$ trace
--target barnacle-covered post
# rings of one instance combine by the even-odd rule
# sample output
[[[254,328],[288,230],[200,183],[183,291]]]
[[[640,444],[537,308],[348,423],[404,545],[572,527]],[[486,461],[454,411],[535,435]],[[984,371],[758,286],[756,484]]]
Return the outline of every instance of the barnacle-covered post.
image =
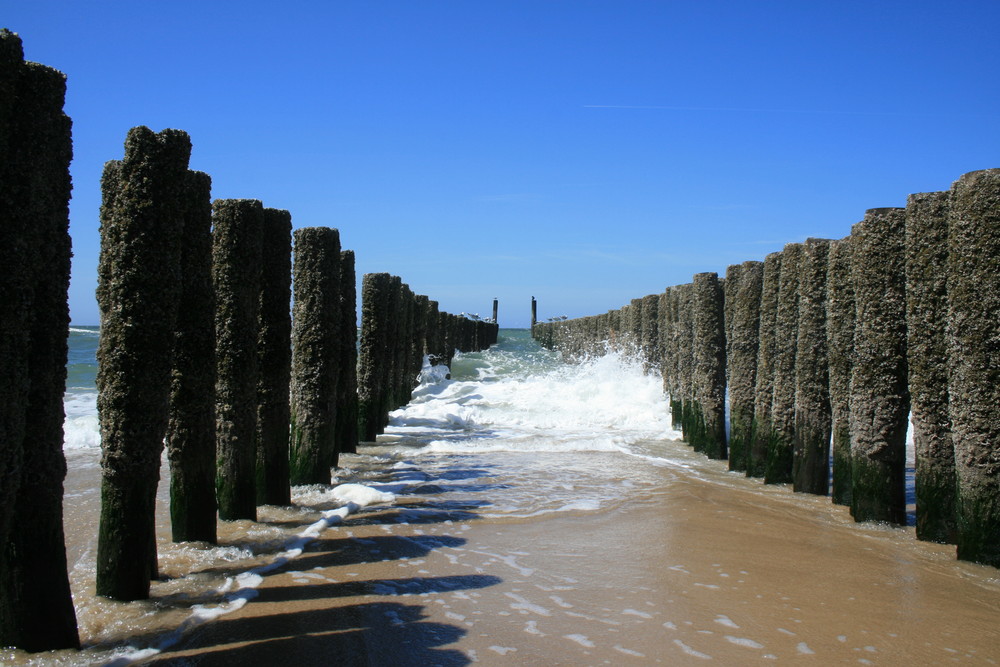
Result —
[[[79,643],[75,613],[68,580],[63,528],[63,483],[67,468],[62,450],[69,313],[67,302],[71,251],[68,210],[71,187],[69,166],[72,155],[71,122],[63,111],[67,78],[60,72],[36,63],[24,62],[20,37],[4,29],[0,31],[0,176],[0,367],[0,556],[0,646],[14,646],[33,652],[77,647]]]
[[[830,402],[826,321],[827,317],[826,288],[830,240],[810,238],[804,243],[799,269],[798,329],[795,374],[793,485],[795,491],[824,495],[829,494],[829,463],[832,420]]]
[[[831,243],[828,255],[827,294],[827,341],[829,384],[832,420],[832,469],[831,500],[837,504],[850,506],[852,484],[850,438],[850,388],[855,326],[855,308],[852,268],[851,236]]]
[[[906,208],[906,260],[907,354],[915,459],[916,535],[918,539],[944,543],[956,543],[955,493],[956,489],[955,453],[952,439],[949,413],[947,324],[948,320],[948,192],[933,192],[909,195]]]
[[[693,348],[694,354],[692,375],[694,390],[694,401],[699,422],[696,429],[700,442],[695,448],[701,450],[711,459],[725,459],[728,455],[725,422],[726,370],[726,348],[724,314],[724,293],[716,272],[707,272],[693,275]]]
[[[763,263],[758,261],[748,261],[739,265],[739,271],[727,272],[726,283],[726,306],[730,321],[727,327],[727,381],[730,403],[729,469],[735,471],[746,471],[753,424],[757,361],[759,344],[760,299],[763,277]]]
[[[781,270],[778,290],[775,322],[774,371],[771,420],[767,466],[765,472],[765,483],[784,483],[792,481],[794,429],[795,425],[795,395],[798,312],[799,267],[802,260],[803,244],[791,243],[785,246],[782,252]]]
[[[907,386],[905,274],[900,268],[904,266],[905,210],[901,208],[868,209],[863,220],[852,228],[853,272],[856,318],[850,404],[852,485],[852,515],[856,521],[882,521],[904,525],[906,518],[905,487],[905,440],[909,410],[909,394]]]
[[[781,270],[782,255],[779,251],[765,256],[763,272],[759,317],[759,342],[757,364],[752,437],[747,459],[747,475],[751,477],[764,477],[766,472],[770,442],[772,435],[772,406],[774,386],[776,348],[778,343],[776,337],[775,325],[778,305],[778,293]]]
[[[151,577],[156,576],[154,511],[162,448],[168,421],[174,329],[181,290],[181,240],[184,224],[182,199],[191,147],[187,133],[169,129],[157,134],[143,126],[131,129],[126,138],[124,160],[107,162],[102,179],[101,238],[97,298],[101,313],[101,334],[97,357],[98,410],[102,442],[101,512],[96,567],[96,594],[124,601],[148,598]]]
[[[295,230],[293,339],[291,405],[290,476],[292,485],[311,484],[329,484],[331,479],[330,467],[336,464],[337,393],[341,356],[339,348],[340,291],[340,272],[341,248],[338,230],[326,227],[309,227]]]
[[[290,413],[289,394],[292,350],[289,305],[291,297],[292,215],[286,210],[265,208],[263,212],[258,353],[259,374],[258,388],[256,463],[256,484],[257,504],[286,505],[290,503],[289,462],[289,433]]]
[[[213,281],[216,299],[215,323],[216,337],[216,427],[217,473],[216,490],[220,520],[256,520],[256,460],[258,381],[258,337],[261,272],[261,244],[264,207],[258,199],[220,199],[213,202]]]
[[[950,321],[948,329],[949,367],[949,403],[958,485],[957,508],[958,532],[958,558],[1000,567],[1000,397],[1000,275],[1000,168],[963,174],[952,186],[949,220],[948,294]]]
[[[170,507],[172,538],[174,542],[197,541],[216,543],[217,509],[215,490],[216,463],[215,429],[215,346],[214,291],[212,283],[212,223],[211,178],[203,172],[188,171],[184,194],[184,231],[181,251],[182,273],[182,307],[178,311],[175,333],[169,422],[166,441],[170,466]]]

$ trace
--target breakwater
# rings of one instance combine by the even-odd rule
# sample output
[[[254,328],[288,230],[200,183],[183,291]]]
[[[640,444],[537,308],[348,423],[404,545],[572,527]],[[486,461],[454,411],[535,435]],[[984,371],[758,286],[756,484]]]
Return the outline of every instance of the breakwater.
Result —
[[[157,133],[142,125],[127,132],[123,158],[106,163],[102,177],[101,236],[97,299],[102,319],[96,385],[102,447],[101,504],[96,563],[96,594],[116,600],[144,600],[157,573],[155,502],[164,446],[170,463],[170,516],[173,541],[215,544],[217,520],[256,520],[258,505],[289,505],[291,484],[329,484],[340,451],[355,451],[359,437],[373,439],[385,427],[389,410],[406,403],[426,357],[447,364],[456,351],[484,350],[497,341],[497,323],[439,312],[438,304],[385,273],[365,277],[360,357],[358,353],[354,253],[340,248],[339,231],[326,227],[295,230],[293,247],[291,214],[253,199],[211,199],[211,177],[188,168],[192,145],[188,133],[170,128]],[[63,533],[63,430],[69,324],[68,293],[71,250],[67,216],[70,195],[71,121],[63,112],[66,83],[63,73],[25,60],[19,36],[0,29],[0,195],[0,364],[0,626],[0,645],[39,651],[80,646],[69,583]],[[367,285],[377,282],[384,288],[368,292]]]
[[[689,445],[713,458],[729,458],[729,468],[771,483],[790,483],[796,491],[824,495],[848,506],[855,520],[905,524],[905,435],[911,410],[915,449],[916,522],[918,539],[956,544],[958,558],[1000,567],[1000,326],[1000,168],[963,174],[947,191],[910,195],[905,207],[871,209],[841,240],[809,239],[757,260],[730,266],[723,280],[714,273],[696,273],[691,283],[673,286],[598,316],[534,323],[531,335],[545,346],[562,350],[567,359],[599,355],[611,350],[630,352],[661,374],[674,419]],[[720,427],[721,397],[728,394],[729,436]]]

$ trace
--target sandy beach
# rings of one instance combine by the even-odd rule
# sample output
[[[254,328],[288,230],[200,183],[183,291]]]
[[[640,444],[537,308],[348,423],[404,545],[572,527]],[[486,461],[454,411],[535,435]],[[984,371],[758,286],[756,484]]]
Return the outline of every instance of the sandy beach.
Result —
[[[148,664],[463,665],[472,663],[550,665],[750,663],[809,659],[817,664],[995,664],[1000,658],[1000,580],[992,569],[955,562],[952,547],[915,542],[911,530],[853,524],[843,507],[726,473],[718,463],[703,461],[697,475],[664,475],[664,484],[640,504],[623,504],[615,509],[514,521],[478,520],[448,506],[446,494],[409,497],[388,508],[367,508],[320,536],[302,556],[264,578],[258,597],[240,610],[198,628]],[[415,522],[409,508],[419,508],[424,521]]]

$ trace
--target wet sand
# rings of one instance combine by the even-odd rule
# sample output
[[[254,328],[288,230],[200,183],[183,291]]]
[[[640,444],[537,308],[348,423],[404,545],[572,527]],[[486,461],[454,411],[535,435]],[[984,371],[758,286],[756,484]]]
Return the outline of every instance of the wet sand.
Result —
[[[442,496],[401,496],[395,506],[365,509],[323,534],[297,559],[265,576],[258,597],[238,611],[197,628],[147,664],[431,665],[500,664],[530,665],[735,664],[796,660],[824,664],[997,664],[1000,660],[1000,572],[954,560],[954,547],[915,542],[912,529],[853,524],[845,508],[831,506],[828,499],[805,496],[726,473],[718,463],[705,461],[697,474],[664,474],[664,483],[641,498],[607,511],[551,515],[525,520],[482,520],[450,508]],[[422,508],[420,523],[407,506]]]

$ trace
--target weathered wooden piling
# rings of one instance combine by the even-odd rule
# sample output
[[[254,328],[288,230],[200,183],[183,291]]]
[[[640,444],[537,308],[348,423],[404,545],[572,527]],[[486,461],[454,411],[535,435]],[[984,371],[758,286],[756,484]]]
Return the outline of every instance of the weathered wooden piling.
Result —
[[[795,394],[798,312],[799,267],[802,260],[803,245],[799,243],[789,243],[783,249],[775,320],[774,373],[770,431],[767,467],[765,471],[765,483],[787,483],[792,481],[795,416]]]
[[[693,436],[696,440],[696,418],[693,401],[694,328],[693,299],[693,283],[687,283],[676,287],[678,291],[677,310],[678,400],[680,404],[680,423],[684,440],[690,444]]]
[[[338,338],[341,333],[339,319],[342,307],[340,302],[341,252],[339,231],[326,227],[310,227],[294,230],[294,296],[291,406],[291,435],[289,449],[289,468],[291,484],[329,484],[331,480],[330,468],[336,464],[336,413],[340,364],[342,357]]]
[[[258,505],[286,505],[290,504],[289,440],[290,436],[291,328],[289,304],[291,298],[292,252],[292,227],[291,214],[286,210],[263,208],[261,247],[261,270],[258,341],[258,389],[256,459],[255,471],[256,501]]]
[[[831,499],[835,504],[851,506],[852,486],[850,428],[850,391],[855,325],[855,307],[852,271],[851,236],[831,243],[828,255],[827,294],[827,332],[828,376],[832,424],[832,470]]]
[[[642,298],[641,322],[639,339],[641,355],[647,370],[658,364],[660,354],[658,336],[658,317],[659,295],[653,294]]]
[[[905,272],[900,270],[904,266],[905,210],[901,208],[880,208],[867,211],[864,220],[852,228],[853,274],[856,315],[850,406],[852,484],[852,514],[856,521],[882,521],[905,525],[905,439],[909,409],[909,395],[907,386]]]
[[[175,328],[170,410],[166,442],[170,467],[170,507],[172,538],[175,542],[198,541],[215,543],[217,538],[216,474],[215,421],[215,344],[214,291],[212,281],[212,232],[211,178],[205,173],[189,171],[183,194],[184,228],[181,251],[182,293]]]
[[[764,477],[767,470],[768,455],[772,429],[772,405],[774,388],[775,358],[777,344],[775,325],[778,307],[778,296],[782,259],[782,254],[778,252],[767,255],[764,262],[759,313],[759,343],[756,370],[756,379],[752,433],[752,439],[747,458],[747,475],[751,477]]]
[[[358,370],[358,420],[359,436],[362,441],[372,442],[383,430],[383,410],[388,401],[385,393],[392,390],[387,386],[391,376],[389,351],[391,326],[389,309],[392,289],[392,276],[387,273],[373,273],[362,276],[362,320]]]
[[[340,352],[338,388],[336,435],[336,451],[344,453],[356,453],[358,438],[357,353],[357,326],[355,258],[354,251],[344,249],[341,253],[340,270],[340,304],[338,345]]]
[[[531,298],[531,325],[533,328],[537,321],[537,304],[536,300],[533,295]]]
[[[426,349],[431,365],[437,365],[443,353],[442,348],[442,331],[439,306],[438,302],[430,299],[428,303],[427,320]]]
[[[216,300],[215,320],[216,342],[216,429],[217,464],[216,491],[220,520],[256,519],[256,458],[258,383],[258,333],[261,277],[261,244],[264,212],[262,202],[250,199],[218,199],[213,202],[213,282]]]
[[[960,559],[1000,567],[1000,419],[997,414],[1000,403],[1000,225],[1000,168],[963,174],[952,186],[949,218],[947,279],[950,322],[947,332],[949,375],[949,410],[955,454],[957,485],[957,552]]]
[[[829,466],[832,419],[830,402],[826,321],[827,317],[827,287],[829,240],[809,238],[804,244],[799,267],[798,326],[795,371],[793,455],[793,490],[820,495],[829,494]]]
[[[181,194],[186,183],[191,144],[186,132],[165,130],[157,135],[144,126],[131,129],[126,138],[124,160],[106,163],[102,180],[101,241],[97,294],[102,326],[97,358],[98,409],[103,450],[102,465],[101,511],[96,568],[96,594],[124,601],[148,598],[151,577],[156,575],[154,506],[163,442],[168,420],[174,328],[181,289],[180,266],[183,225]]]
[[[918,539],[944,543],[956,543],[955,493],[956,489],[955,458],[948,404],[948,349],[946,333],[948,320],[947,274],[948,270],[948,192],[910,194],[906,209],[906,268],[907,354],[915,459],[916,533]]]
[[[494,298],[493,302],[492,315],[492,322],[498,324],[498,299]]]
[[[70,195],[71,122],[63,112],[66,85],[63,73],[35,63],[24,63],[20,38],[7,30],[0,30],[0,153],[5,157],[0,168],[0,315],[0,363],[4,368],[0,385],[0,531],[0,646],[15,646],[32,652],[78,647],[77,623],[68,581],[62,518],[63,487],[66,465],[62,449],[69,313],[67,303],[71,254],[68,227],[68,203]]]
[[[764,263],[755,261],[747,261],[738,266],[740,270],[727,272],[726,283],[726,306],[729,317],[727,340],[727,380],[730,402],[729,469],[735,471],[746,471],[752,438],[756,385],[756,375],[760,328],[760,306],[764,269]]]
[[[694,274],[692,291],[693,329],[693,364],[692,368],[693,404],[696,422],[695,431],[697,443],[692,442],[696,450],[703,451],[709,458],[724,459],[728,456],[725,421],[726,373],[726,347],[724,313],[724,292],[717,275],[713,272]]]

